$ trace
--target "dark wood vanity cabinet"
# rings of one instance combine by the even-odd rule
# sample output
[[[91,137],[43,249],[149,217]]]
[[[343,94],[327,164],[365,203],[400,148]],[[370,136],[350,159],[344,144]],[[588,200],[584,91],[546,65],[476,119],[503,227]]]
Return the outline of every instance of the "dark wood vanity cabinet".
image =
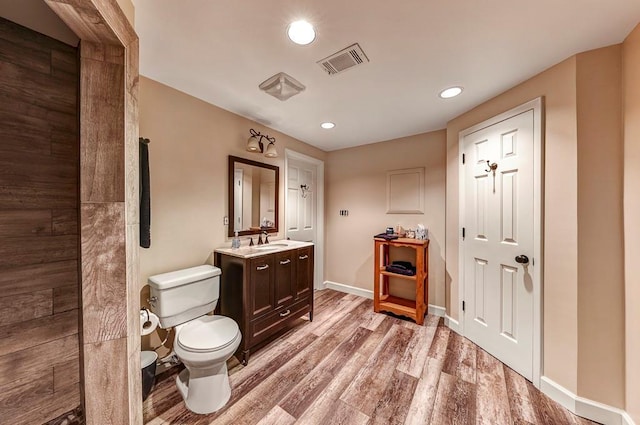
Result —
[[[274,258],[271,256],[264,256],[249,260],[249,269],[251,270],[249,284],[249,293],[253,295],[249,298],[250,306],[250,315],[252,319],[274,310],[275,306],[274,281]],[[221,287],[221,295],[223,291]]]
[[[275,301],[275,308],[289,304],[295,298],[297,285],[296,282],[297,277],[296,268],[296,250],[290,250],[275,254],[275,279],[274,283]]]
[[[296,253],[297,263],[296,284],[295,289],[296,297],[299,298],[312,295],[314,286],[313,283],[314,270],[313,255],[313,246],[298,249]]]
[[[246,365],[252,350],[267,342],[301,316],[309,313],[311,321],[313,317],[313,246],[307,246],[248,258],[216,252],[214,257],[215,264],[222,270],[219,306],[219,313],[232,318],[239,324],[243,338],[236,355],[241,362]]]

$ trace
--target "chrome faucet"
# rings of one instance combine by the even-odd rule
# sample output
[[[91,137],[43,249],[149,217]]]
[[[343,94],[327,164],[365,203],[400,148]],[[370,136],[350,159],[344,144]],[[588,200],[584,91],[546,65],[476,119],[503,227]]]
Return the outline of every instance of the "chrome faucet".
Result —
[[[268,233],[267,231],[263,231],[264,237],[265,235],[264,240],[264,244],[268,244],[269,242],[268,237]]]

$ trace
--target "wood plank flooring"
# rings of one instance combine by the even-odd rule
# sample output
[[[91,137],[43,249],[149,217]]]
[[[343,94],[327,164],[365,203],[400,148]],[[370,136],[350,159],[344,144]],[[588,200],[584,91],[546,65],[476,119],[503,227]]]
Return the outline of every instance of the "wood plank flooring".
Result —
[[[374,314],[371,300],[330,290],[316,292],[314,322],[301,319],[296,326],[279,338],[254,354],[245,368],[233,358],[228,362],[232,392],[231,400],[222,410],[210,415],[197,415],[188,411],[176,389],[174,380],[177,370],[159,376],[155,388],[144,404],[144,419],[147,424],[244,425],[295,424],[324,425],[334,424],[353,425],[396,424],[518,424],[590,424],[594,422],[577,417],[538,391],[532,384],[471,342],[449,330],[438,317],[428,316],[423,326],[383,314]]]

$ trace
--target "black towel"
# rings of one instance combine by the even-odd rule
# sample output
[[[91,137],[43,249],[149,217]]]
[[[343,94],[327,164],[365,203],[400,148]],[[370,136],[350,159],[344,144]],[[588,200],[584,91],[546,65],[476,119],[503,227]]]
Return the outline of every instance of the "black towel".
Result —
[[[149,248],[151,243],[150,234],[151,215],[150,206],[150,187],[149,164],[149,152],[148,147],[149,139],[139,138],[139,164],[140,186],[140,246],[144,248]]]
[[[384,239],[388,241],[398,239],[398,235],[394,234],[390,234],[383,233],[376,235],[373,237],[379,239]]]
[[[394,261],[385,267],[385,271],[410,276],[414,276],[416,273],[416,267],[409,262],[405,261]]]

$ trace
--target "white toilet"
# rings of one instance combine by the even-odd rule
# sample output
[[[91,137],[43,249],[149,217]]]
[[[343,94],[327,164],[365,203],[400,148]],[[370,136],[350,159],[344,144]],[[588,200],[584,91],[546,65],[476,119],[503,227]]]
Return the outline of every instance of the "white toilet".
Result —
[[[165,328],[175,327],[174,351],[186,367],[176,379],[176,383],[188,409],[196,413],[203,414],[211,413],[223,407],[229,399],[231,392],[226,363],[239,346],[242,337],[237,323],[228,317],[213,315],[205,315],[215,309],[220,294],[220,269],[209,264],[153,276],[148,281],[151,289],[150,308],[159,318],[160,327]]]

